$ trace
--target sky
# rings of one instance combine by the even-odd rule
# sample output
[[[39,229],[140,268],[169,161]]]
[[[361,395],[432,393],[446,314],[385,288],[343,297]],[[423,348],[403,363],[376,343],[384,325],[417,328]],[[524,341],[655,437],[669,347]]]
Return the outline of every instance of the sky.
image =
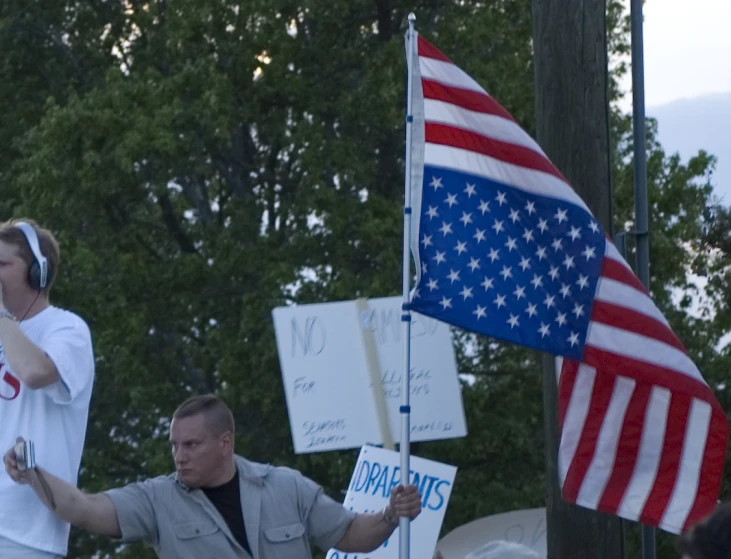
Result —
[[[731,35],[728,24],[731,19],[731,1],[724,0],[646,0],[644,8],[644,16],[646,103],[648,107],[661,105],[680,99],[696,97],[714,93],[731,93],[731,66],[728,59],[731,54]]]
[[[728,25],[731,20],[731,0],[646,0],[644,6],[644,27],[645,102],[647,115],[658,119],[660,142],[668,153],[678,152],[684,160],[703,149],[718,157],[717,167],[711,179],[716,194],[726,205],[731,204],[731,96],[731,36]],[[631,91],[631,79],[628,75],[624,85],[625,90]],[[627,110],[631,110],[631,95],[622,104]],[[628,10],[630,0],[625,0]]]

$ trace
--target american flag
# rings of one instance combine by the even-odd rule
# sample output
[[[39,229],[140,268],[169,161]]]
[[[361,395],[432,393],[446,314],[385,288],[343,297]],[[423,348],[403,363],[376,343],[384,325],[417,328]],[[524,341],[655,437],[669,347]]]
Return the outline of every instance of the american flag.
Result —
[[[417,281],[412,297],[412,309],[456,326],[564,357],[559,379],[559,473],[564,500],[678,533],[712,511],[718,497],[726,452],[727,428],[726,415],[669,325],[581,199],[539,147],[476,82],[427,41],[418,36],[417,52],[409,64],[413,82],[412,210],[412,250],[417,266]]]

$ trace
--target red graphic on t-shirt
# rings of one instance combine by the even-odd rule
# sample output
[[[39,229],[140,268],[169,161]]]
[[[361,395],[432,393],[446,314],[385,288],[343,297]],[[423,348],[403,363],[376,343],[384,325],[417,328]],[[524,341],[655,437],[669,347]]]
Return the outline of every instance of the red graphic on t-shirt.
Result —
[[[0,363],[0,374],[2,374],[2,382],[8,384],[12,389],[12,394],[8,395],[7,387],[0,387],[0,399],[9,400],[13,400],[18,397],[20,390],[20,381],[7,370],[5,364]]]

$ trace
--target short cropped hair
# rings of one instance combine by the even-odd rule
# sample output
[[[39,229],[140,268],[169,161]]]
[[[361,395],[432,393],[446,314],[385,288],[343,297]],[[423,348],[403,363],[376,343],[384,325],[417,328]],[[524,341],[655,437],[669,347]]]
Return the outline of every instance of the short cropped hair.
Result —
[[[731,503],[725,503],[716,507],[713,513],[681,536],[678,542],[679,552],[693,559],[728,559],[731,555]]]
[[[29,268],[35,260],[33,253],[27,240],[23,232],[17,227],[17,223],[24,222],[32,226],[36,233],[42,254],[47,260],[48,271],[47,274],[47,284],[43,291],[48,294],[56,277],[58,268],[60,261],[60,251],[58,243],[51,231],[41,227],[33,220],[24,218],[22,219],[12,219],[0,224],[0,241],[16,246],[18,249],[18,255],[22,258]]]
[[[200,395],[191,397],[184,401],[175,411],[172,420],[195,416],[200,414],[204,415],[207,426],[215,435],[219,435],[228,432],[234,433],[234,422],[233,415],[229,407],[217,396],[212,394]]]

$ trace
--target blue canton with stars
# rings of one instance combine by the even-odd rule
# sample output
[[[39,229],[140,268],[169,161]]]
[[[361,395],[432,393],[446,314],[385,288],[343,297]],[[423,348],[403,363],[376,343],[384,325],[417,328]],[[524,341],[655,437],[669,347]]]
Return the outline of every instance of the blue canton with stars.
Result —
[[[593,300],[604,254],[605,238],[601,227],[587,211],[570,203],[527,193],[518,189],[460,172],[425,166],[419,238],[419,251],[422,275],[412,298],[412,310],[472,331],[551,353],[579,360],[582,356]]]

